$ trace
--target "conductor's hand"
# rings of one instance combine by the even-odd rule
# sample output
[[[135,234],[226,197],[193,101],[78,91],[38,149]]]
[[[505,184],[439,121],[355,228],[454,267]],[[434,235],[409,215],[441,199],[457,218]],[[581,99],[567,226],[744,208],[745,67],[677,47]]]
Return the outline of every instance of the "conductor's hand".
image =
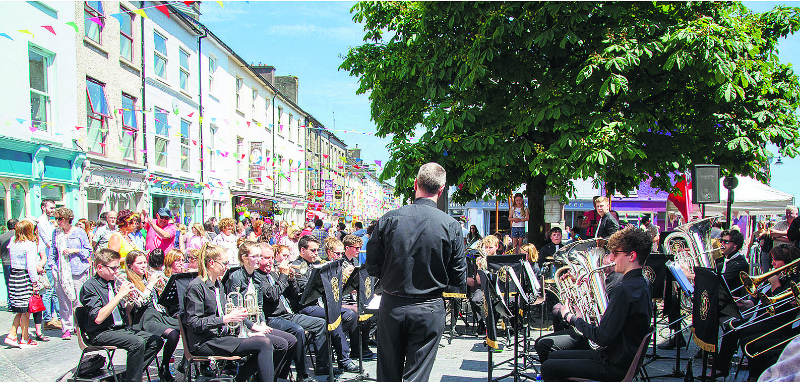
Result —
[[[223,316],[223,323],[225,324],[233,322],[240,322],[247,318],[248,314],[246,309],[242,308],[237,308],[228,313]]]

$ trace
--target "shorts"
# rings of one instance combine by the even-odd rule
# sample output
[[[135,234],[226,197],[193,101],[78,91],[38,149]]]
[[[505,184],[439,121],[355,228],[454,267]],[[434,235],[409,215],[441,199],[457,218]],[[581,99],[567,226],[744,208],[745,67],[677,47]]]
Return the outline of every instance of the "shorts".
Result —
[[[525,233],[525,227],[512,227],[511,230],[511,234],[512,238],[522,238],[526,237]]]

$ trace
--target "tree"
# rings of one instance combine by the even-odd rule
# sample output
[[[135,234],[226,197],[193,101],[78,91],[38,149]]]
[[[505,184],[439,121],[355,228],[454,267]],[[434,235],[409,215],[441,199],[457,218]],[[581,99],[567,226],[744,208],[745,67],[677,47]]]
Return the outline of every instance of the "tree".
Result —
[[[753,14],[739,3],[541,2],[359,2],[353,9],[355,22],[364,23],[364,44],[349,50],[341,67],[360,79],[359,93],[370,93],[372,115],[379,136],[393,135],[389,148],[393,158],[386,164],[382,178],[396,177],[397,191],[409,197],[414,177],[420,164],[435,160],[448,170],[448,183],[459,186],[452,199],[462,202],[493,195],[505,195],[525,183],[531,216],[528,241],[540,244],[544,239],[544,195],[548,191],[563,198],[574,193],[573,179],[595,177],[605,181],[608,192],[629,191],[651,176],[653,186],[672,191],[669,174],[687,170],[692,164],[711,163],[720,165],[724,173],[748,175],[766,181],[767,173],[763,170],[772,155],[766,147],[769,142],[778,146],[781,156],[795,156],[800,139],[797,116],[799,84],[790,66],[778,61],[775,49],[780,38],[799,30],[800,9],[779,7],[767,13]]]

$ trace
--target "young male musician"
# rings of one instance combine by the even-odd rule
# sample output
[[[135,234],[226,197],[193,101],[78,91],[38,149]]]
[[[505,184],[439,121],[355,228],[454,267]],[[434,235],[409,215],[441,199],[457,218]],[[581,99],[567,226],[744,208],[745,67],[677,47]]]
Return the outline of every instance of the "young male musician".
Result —
[[[127,328],[127,316],[121,304],[123,298],[133,290],[133,285],[127,282],[122,284],[117,291],[115,285],[115,276],[120,267],[120,253],[104,248],[94,253],[95,274],[84,283],[80,292],[80,302],[88,311],[88,321],[85,325],[87,336],[91,345],[106,346],[114,346],[127,350],[126,372],[124,381],[131,382],[141,382],[145,365],[151,362],[163,345],[162,338],[144,331],[140,331]]]
[[[614,271],[624,275],[621,284],[612,291],[607,308],[598,325],[592,325],[570,312],[567,306],[561,306],[561,312],[563,319],[571,324],[576,330],[589,340],[600,346],[601,350],[560,350],[552,353],[542,365],[542,376],[544,381],[557,381],[572,377],[596,380],[623,380],[643,339],[649,332],[652,316],[651,294],[649,285],[643,276],[641,268],[649,255],[652,242],[647,233],[634,227],[630,227],[617,232],[610,237],[608,247],[611,251],[608,256],[615,264]]]

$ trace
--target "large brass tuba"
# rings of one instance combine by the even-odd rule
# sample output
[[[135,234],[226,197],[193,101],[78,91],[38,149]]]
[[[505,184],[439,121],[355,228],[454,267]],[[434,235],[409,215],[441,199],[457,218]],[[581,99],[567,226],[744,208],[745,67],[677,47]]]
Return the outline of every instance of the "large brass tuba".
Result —
[[[714,268],[714,254],[722,249],[716,241],[711,239],[711,232],[713,226],[721,216],[716,216],[688,223],[677,227],[675,232],[671,233],[665,238],[664,247],[666,254],[674,256],[674,262],[678,264],[681,268],[690,270],[697,266],[705,268]]]
[[[554,259],[566,265],[556,270],[555,281],[561,302],[569,307],[571,311],[580,316],[585,320],[593,324],[599,324],[600,320],[606,309],[608,302],[605,285],[605,277],[600,270],[604,269],[603,259],[608,252],[605,248],[606,239],[596,238],[568,244],[555,253]]]

